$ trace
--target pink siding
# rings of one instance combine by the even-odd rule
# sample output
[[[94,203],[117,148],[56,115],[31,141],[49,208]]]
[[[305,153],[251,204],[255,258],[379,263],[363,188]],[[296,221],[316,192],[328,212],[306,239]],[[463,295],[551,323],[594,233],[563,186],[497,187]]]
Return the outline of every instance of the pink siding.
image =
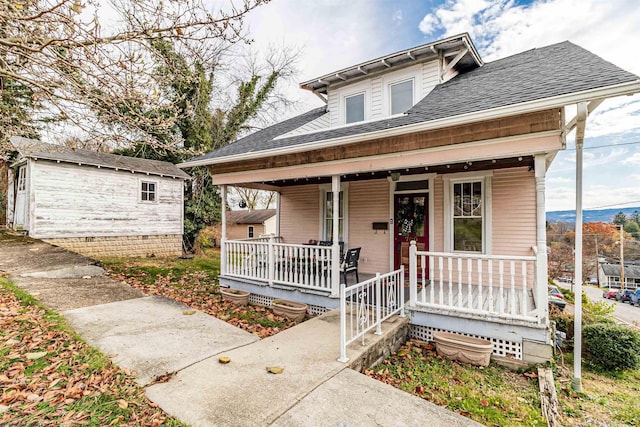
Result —
[[[349,186],[349,230],[348,247],[362,247],[360,258],[360,271],[371,273],[385,273],[389,271],[389,243],[391,229],[386,232],[372,230],[372,222],[389,222],[389,183],[386,179],[376,180],[351,182]]]
[[[316,185],[306,185],[302,186],[285,187],[281,190],[280,205],[280,234],[283,238],[285,243],[298,244],[307,242],[311,239],[319,240],[320,215],[319,210],[319,187]]]
[[[498,255],[532,255],[531,246],[536,245],[536,197],[534,172],[529,172],[526,167],[498,170],[494,171],[492,190],[492,222],[493,226],[492,245],[492,253]]]
[[[442,252],[444,249],[444,182],[441,174],[434,178],[434,187],[432,191],[434,200],[434,228],[431,232],[434,237],[434,248],[431,248],[432,251]]]

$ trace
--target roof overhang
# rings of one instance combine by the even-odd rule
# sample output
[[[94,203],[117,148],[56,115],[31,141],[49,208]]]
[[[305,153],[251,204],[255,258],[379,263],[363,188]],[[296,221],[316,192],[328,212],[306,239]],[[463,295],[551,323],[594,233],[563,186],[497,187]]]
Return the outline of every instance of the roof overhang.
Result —
[[[318,141],[272,149],[214,158],[203,159],[181,163],[175,166],[182,168],[220,164],[243,160],[257,159],[281,155],[292,154],[350,144],[380,138],[389,137],[442,128],[527,113],[566,106],[598,99],[604,99],[633,94],[640,92],[640,79],[636,81],[578,92],[511,105],[434,120],[377,131]]]
[[[380,72],[385,72],[397,68],[401,68],[435,59],[442,55],[446,57],[454,57],[455,65],[463,69],[475,68],[484,65],[468,33],[464,33],[433,42],[397,52],[323,75],[305,82],[300,83],[300,88],[311,91],[316,94],[326,94],[329,87],[333,85],[341,85],[370,77]]]

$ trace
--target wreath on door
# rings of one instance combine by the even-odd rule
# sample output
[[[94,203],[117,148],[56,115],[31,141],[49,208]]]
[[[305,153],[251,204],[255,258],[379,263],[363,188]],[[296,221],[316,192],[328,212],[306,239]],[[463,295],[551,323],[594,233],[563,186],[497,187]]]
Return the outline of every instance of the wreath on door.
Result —
[[[423,227],[425,218],[424,217],[424,206],[415,203],[412,197],[406,197],[399,205],[397,213],[396,222],[398,225],[398,232],[400,236],[407,237],[416,234],[419,228]]]

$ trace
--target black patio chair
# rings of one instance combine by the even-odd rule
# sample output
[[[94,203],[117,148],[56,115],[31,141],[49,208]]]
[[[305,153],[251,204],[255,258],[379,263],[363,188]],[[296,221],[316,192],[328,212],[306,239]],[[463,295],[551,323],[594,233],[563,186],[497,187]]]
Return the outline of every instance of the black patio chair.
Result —
[[[356,248],[349,249],[345,252],[343,261],[341,266],[344,282],[347,285],[347,274],[355,271],[356,279],[356,283],[359,283],[358,269],[359,257],[361,249],[360,247]]]

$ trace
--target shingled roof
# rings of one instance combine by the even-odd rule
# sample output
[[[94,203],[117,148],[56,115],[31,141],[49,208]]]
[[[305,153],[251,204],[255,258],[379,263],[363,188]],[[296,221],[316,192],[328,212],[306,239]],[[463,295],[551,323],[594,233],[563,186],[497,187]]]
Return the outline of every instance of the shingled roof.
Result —
[[[145,173],[154,175],[185,179],[189,179],[191,177],[171,163],[162,161],[137,158],[121,155],[111,154],[71,148],[65,146],[50,144],[37,140],[20,137],[13,137],[9,140],[19,153],[26,158],[40,159],[107,168],[111,169]]]
[[[620,268],[620,264],[601,264],[604,274],[609,277],[619,277],[621,272]],[[625,264],[624,270],[625,278],[633,278],[640,279],[640,266],[636,265],[629,265]]]
[[[325,111],[324,106],[255,133],[217,150],[191,160],[180,167],[185,167],[194,162],[205,162],[209,159],[222,161],[224,157],[263,152],[268,156],[268,151],[390,129],[504,107],[515,106],[520,104],[629,83],[640,82],[640,78],[606,61],[594,54],[570,42],[564,42],[524,52],[485,64],[481,67],[459,75],[444,83],[440,84],[402,116],[329,129],[287,137],[278,137],[322,115]]]

